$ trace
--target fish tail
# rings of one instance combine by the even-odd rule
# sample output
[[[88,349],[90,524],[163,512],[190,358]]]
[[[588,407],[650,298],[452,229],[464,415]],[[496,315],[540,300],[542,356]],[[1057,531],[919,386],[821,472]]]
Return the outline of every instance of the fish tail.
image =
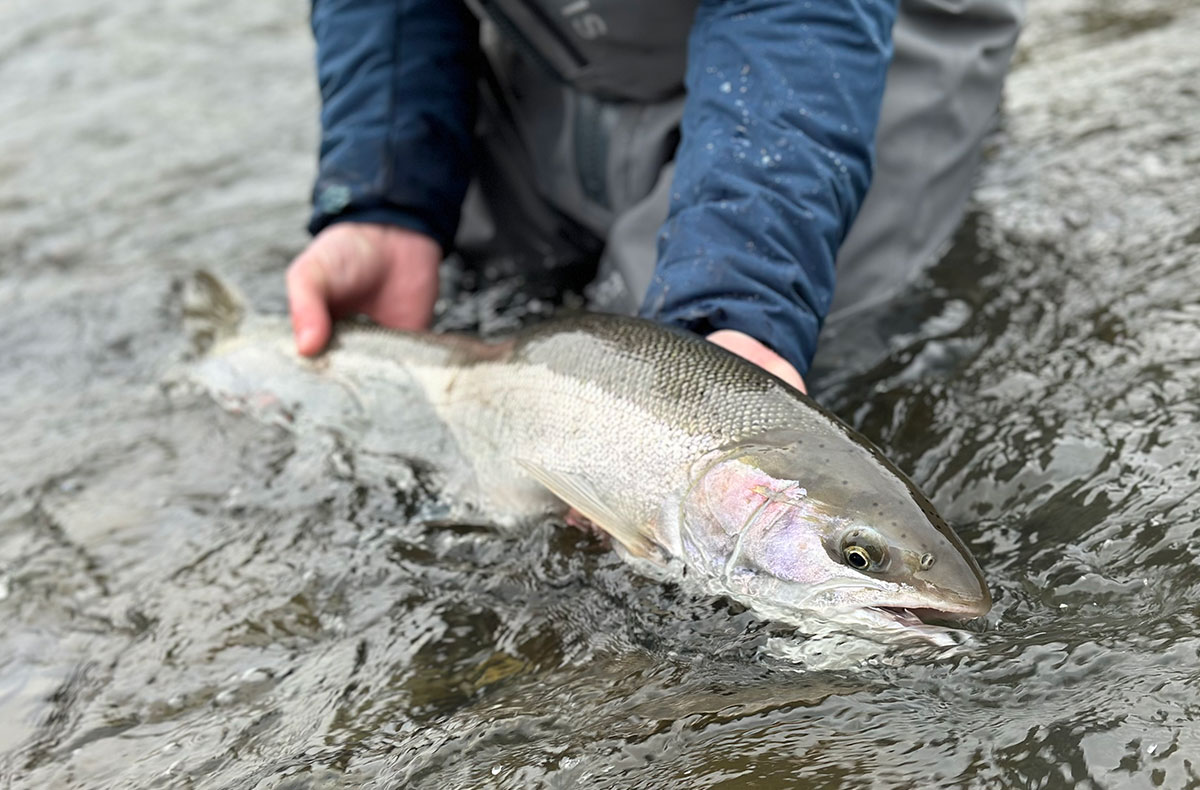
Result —
[[[181,301],[184,329],[188,336],[194,352],[198,355],[205,353],[218,341],[231,337],[236,334],[246,314],[245,303],[234,287],[224,282],[211,272],[201,269],[193,272],[183,284]]]

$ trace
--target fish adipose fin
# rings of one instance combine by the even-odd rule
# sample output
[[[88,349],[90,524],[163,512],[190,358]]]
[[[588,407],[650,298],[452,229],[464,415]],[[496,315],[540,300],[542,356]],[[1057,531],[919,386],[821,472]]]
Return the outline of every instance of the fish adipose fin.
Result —
[[[594,524],[609,534],[631,554],[637,557],[646,558],[655,554],[653,541],[634,523],[603,501],[592,482],[585,477],[548,470],[532,462],[517,459],[517,463],[529,474],[559,498],[574,508]]]

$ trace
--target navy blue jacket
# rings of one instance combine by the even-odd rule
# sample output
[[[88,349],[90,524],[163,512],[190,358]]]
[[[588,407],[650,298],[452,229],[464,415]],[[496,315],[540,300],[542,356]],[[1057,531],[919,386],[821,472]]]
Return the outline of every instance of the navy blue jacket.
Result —
[[[805,372],[815,352],[818,332],[833,295],[835,254],[862,202],[870,180],[874,137],[891,46],[896,0],[702,0],[688,44],[687,94],[669,218],[659,238],[659,266],[640,313],[704,334],[721,328],[738,329],[764,342]],[[476,22],[460,3],[449,0],[314,0],[312,17],[323,106],[320,172],[314,191],[313,233],[336,220],[383,222],[424,232],[450,249],[468,180],[479,52]]]

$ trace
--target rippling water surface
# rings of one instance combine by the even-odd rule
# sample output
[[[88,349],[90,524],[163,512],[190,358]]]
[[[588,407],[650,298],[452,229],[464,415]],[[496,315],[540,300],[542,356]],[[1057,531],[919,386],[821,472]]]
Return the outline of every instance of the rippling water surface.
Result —
[[[764,650],[781,633],[723,601],[694,598],[638,577],[593,537],[550,523],[512,537],[478,525],[429,525],[440,506],[420,466],[244,419],[163,380],[186,356],[179,294],[189,271],[204,266],[241,285],[259,310],[282,310],[281,269],[300,246],[315,134],[311,46],[302,4],[15,2],[0,6],[0,646],[0,783],[11,788],[604,787],[1183,787],[1200,785],[1200,61],[1200,11],[1191,2],[1055,2],[1034,8],[972,213],[951,253],[869,329],[884,343],[869,365],[850,369],[836,363],[864,341],[832,326],[816,388],[821,399],[873,438],[926,489],[980,558],[997,600],[969,650],[950,660],[916,659],[806,672]],[[454,303],[444,323],[495,328],[540,310],[503,284]]]

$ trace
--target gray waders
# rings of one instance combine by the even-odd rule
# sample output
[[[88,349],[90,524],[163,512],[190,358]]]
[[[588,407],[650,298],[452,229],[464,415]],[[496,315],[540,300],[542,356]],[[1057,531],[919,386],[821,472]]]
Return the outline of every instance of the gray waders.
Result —
[[[674,154],[683,104],[682,85],[687,35],[695,3],[684,0],[633,3],[614,0],[467,0],[484,22],[482,36],[488,67],[481,97],[478,176],[467,197],[458,242],[460,253],[475,266],[493,264],[537,278],[565,281],[563,271],[597,272],[587,292],[594,309],[635,313],[654,273],[657,234],[668,213]],[[887,346],[872,319],[903,287],[944,252],[965,211],[985,135],[992,129],[1024,9],[1023,0],[901,0],[876,143],[876,165],[871,188],[836,261],[838,285],[814,366],[825,369],[867,361]],[[640,30],[656,40],[625,49],[603,36],[580,38],[580,31]]]

